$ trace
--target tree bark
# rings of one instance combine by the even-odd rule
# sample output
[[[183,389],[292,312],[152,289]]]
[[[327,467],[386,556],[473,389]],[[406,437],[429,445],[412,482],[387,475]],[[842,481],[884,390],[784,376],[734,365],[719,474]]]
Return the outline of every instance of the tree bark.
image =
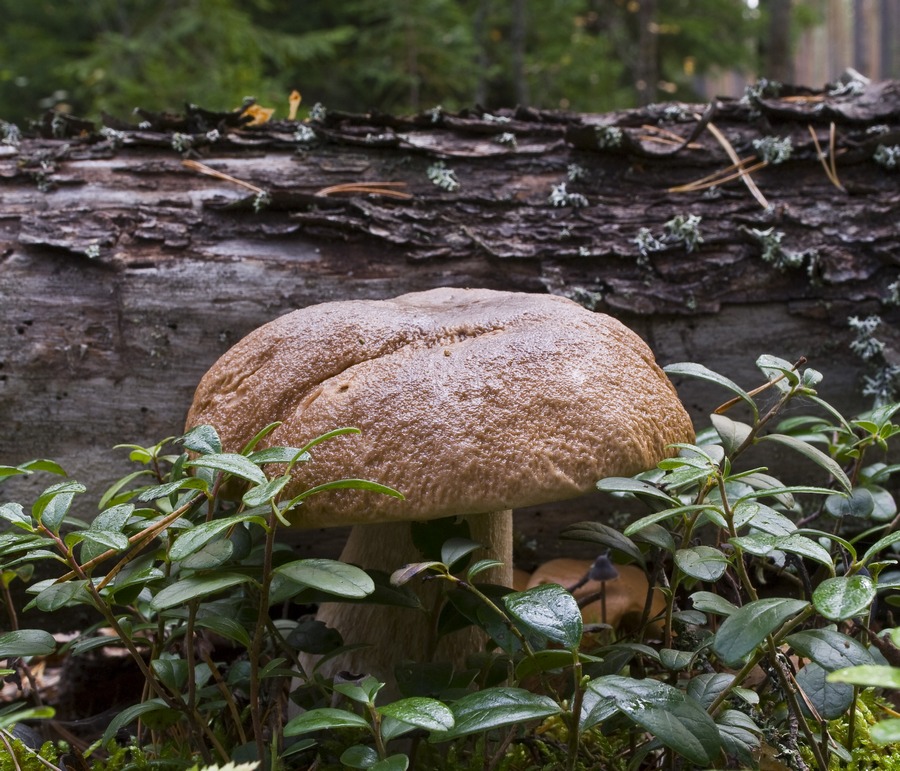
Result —
[[[872,160],[878,147],[900,144],[900,82],[881,82],[842,96],[797,89],[704,105],[658,105],[606,115],[582,115],[522,109],[494,114],[432,112],[410,117],[333,114],[307,124],[283,121],[241,128],[237,116],[192,110],[182,118],[144,114],[145,124],[112,132],[57,115],[45,119],[41,135],[17,141],[7,126],[0,162],[0,465],[52,456],[92,490],[77,505],[88,513],[107,484],[132,469],[118,443],[151,443],[180,433],[194,387],[216,358],[251,329],[294,308],[333,299],[382,298],[444,284],[563,294],[621,318],[648,340],[661,362],[697,360],[750,388],[761,382],[753,361],[764,352],[799,359],[826,373],[820,393],[848,412],[869,404],[858,393],[865,366],[850,350],[847,317],[880,313],[887,360],[900,361],[897,306],[889,303],[889,287],[900,274],[900,190],[897,173]],[[751,173],[769,206],[765,208],[738,178],[711,189],[675,190],[731,166],[715,128],[741,157],[754,156],[754,140],[791,138],[790,158]],[[543,507],[516,522],[544,558],[573,554],[556,540],[561,523],[595,515],[606,503],[592,497],[561,507]],[[726,393],[684,382],[681,393],[701,426]],[[5,482],[3,498],[28,504],[52,480],[36,475]],[[826,153],[833,132],[838,188],[827,176],[811,133]],[[672,234],[692,216],[701,218],[693,238]],[[329,534],[324,550],[337,555],[344,534]],[[199,162],[240,182],[203,173],[184,160]],[[322,553],[322,543],[310,537],[297,548]]]

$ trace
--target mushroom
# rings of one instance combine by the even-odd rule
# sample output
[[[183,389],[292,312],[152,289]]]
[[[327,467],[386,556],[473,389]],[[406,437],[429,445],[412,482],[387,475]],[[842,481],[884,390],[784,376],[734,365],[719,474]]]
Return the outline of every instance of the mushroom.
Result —
[[[606,559],[602,566],[615,568],[607,575],[596,569],[599,560],[594,561],[569,558],[556,558],[540,565],[528,579],[527,588],[549,583],[556,583],[568,589],[579,602],[591,597],[602,597],[582,606],[582,615],[586,624],[606,624],[618,631],[640,632],[640,624],[644,616],[649,590],[649,583],[646,573],[636,565],[614,565]],[[661,591],[654,586],[646,618],[650,623],[648,628],[657,634],[662,629],[657,617],[665,610],[665,598]]]
[[[237,451],[267,423],[282,422],[265,440],[266,445],[302,446],[314,437],[338,427],[355,425],[362,433],[341,436],[316,447],[312,462],[295,466],[287,495],[335,478],[368,478],[402,491],[405,501],[361,490],[338,490],[308,498],[291,514],[293,526],[304,528],[354,525],[340,559],[370,569],[390,571],[421,558],[411,542],[409,522],[453,516],[467,519],[472,539],[486,546],[482,556],[503,562],[492,579],[507,586],[512,580],[512,509],[571,498],[590,491],[600,477],[638,473],[671,454],[668,444],[693,440],[691,421],[645,342],[618,321],[557,296],[470,289],[441,288],[379,301],[357,300],[326,303],[294,311],[255,330],[224,354],[200,382],[187,418],[187,428],[209,423],[217,429],[226,450]],[[340,631],[346,643],[367,642],[373,645],[328,662],[331,671],[367,672],[390,683],[399,661],[424,659],[430,630],[411,610],[383,606],[334,603],[321,606],[318,617]],[[445,638],[452,660],[459,662],[482,643],[470,629]]]

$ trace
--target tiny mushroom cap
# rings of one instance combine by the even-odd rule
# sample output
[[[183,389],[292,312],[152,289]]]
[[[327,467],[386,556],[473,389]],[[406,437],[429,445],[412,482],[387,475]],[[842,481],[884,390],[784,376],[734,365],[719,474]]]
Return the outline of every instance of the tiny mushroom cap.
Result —
[[[403,492],[405,500],[358,490],[341,490],[309,498],[292,513],[294,525],[305,528],[390,521],[409,521],[504,510],[571,498],[589,491],[601,477],[639,473],[671,454],[668,444],[693,440],[693,427],[672,386],[641,339],[618,321],[556,296],[473,289],[440,288],[381,301],[341,301],[312,306],[282,316],[251,333],[223,355],[201,380],[187,419],[187,428],[206,423],[216,428],[227,451],[239,451],[266,423],[283,423],[264,440],[266,445],[301,447],[320,434],[346,425],[361,429],[361,435],[345,435],[315,447],[312,463],[295,465],[289,494],[337,478],[367,478]]]

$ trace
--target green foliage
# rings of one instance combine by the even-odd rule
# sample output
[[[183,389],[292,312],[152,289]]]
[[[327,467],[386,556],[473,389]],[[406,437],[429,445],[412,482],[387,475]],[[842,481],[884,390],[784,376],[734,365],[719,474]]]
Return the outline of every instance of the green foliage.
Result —
[[[353,0],[349,2],[273,0],[196,0],[192,2],[137,0],[87,0],[77,3],[0,1],[0,49],[6,53],[0,67],[0,119],[22,125],[54,106],[97,120],[102,111],[126,119],[137,106],[151,111],[182,110],[185,103],[198,103],[213,109],[233,109],[250,94],[266,105],[286,109],[287,94],[297,87],[310,105],[319,102],[340,110],[419,111],[441,105],[452,111],[478,102],[488,108],[506,107],[525,102],[536,107],[599,111],[633,105],[642,52],[639,48],[639,4],[617,0],[600,7],[588,0],[525,1],[513,4],[490,0]],[[719,67],[731,69],[752,64],[759,21],[742,0],[659,0],[657,57],[661,92],[668,98],[693,98],[695,76]]]
[[[598,489],[645,507],[621,533],[597,521],[568,527],[564,537],[590,542],[640,566],[661,586],[666,608],[631,637],[586,627],[574,596],[560,585],[545,584],[520,592],[476,582],[492,562],[472,560],[478,545],[455,523],[419,523],[412,534],[424,558],[385,577],[327,559],[293,559],[274,537],[287,512],[309,495],[349,486],[398,495],[372,481],[340,480],[287,497],[290,468],[315,456],[315,447],[254,449],[270,426],[240,453],[225,453],[211,427],[200,427],[178,440],[186,451],[169,453],[168,444],[125,448],[147,474],[129,474],[102,496],[100,513],[88,524],[70,518],[71,507],[85,489],[69,479],[40,492],[30,510],[14,502],[1,505],[0,568],[7,581],[31,579],[24,566],[40,559],[61,566],[59,578],[33,583],[31,605],[47,613],[79,603],[93,607],[142,669],[149,688],[144,699],[113,718],[100,745],[108,748],[118,729],[137,724],[141,758],[168,755],[208,763],[277,757],[287,764],[395,771],[407,769],[643,768],[668,763],[688,768],[754,766],[764,754],[823,767],[894,768],[892,756],[876,749],[900,734],[862,688],[900,688],[896,640],[873,637],[875,599],[880,589],[897,587],[895,478],[900,468],[885,457],[900,429],[893,421],[900,405],[885,405],[849,421],[817,394],[820,374],[762,355],[763,386],[750,390],[696,363],[673,364],[669,375],[715,384],[732,398],[711,414],[711,426],[655,468],[636,477],[600,480]],[[385,699],[385,684],[371,676],[335,683],[302,669],[299,651],[330,655],[344,651],[340,635],[316,621],[287,621],[269,611],[292,597],[403,604],[423,611],[422,622],[441,632],[475,623],[493,640],[460,672],[440,661],[410,662],[398,672],[399,698]],[[55,648],[52,637],[36,630],[18,629],[0,636],[0,656],[18,669]],[[802,479],[780,479],[759,462],[774,452],[795,454],[806,470]],[[432,608],[412,600],[406,585],[426,577],[446,587]],[[206,654],[200,638],[208,630],[228,639],[242,653],[226,660]],[[7,709],[0,726],[39,716],[23,703]],[[6,468],[6,475],[62,471],[49,462]],[[305,709],[282,725],[289,683]],[[71,656],[89,650],[99,642],[91,629],[71,645]]]

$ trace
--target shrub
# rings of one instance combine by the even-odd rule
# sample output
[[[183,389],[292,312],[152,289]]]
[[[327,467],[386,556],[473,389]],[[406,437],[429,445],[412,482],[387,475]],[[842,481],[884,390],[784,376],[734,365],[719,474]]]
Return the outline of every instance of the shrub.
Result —
[[[150,447],[127,446],[139,468],[102,495],[98,517],[86,523],[68,516],[83,486],[67,478],[45,489],[28,511],[14,502],[0,507],[9,527],[0,536],[0,567],[5,583],[29,579],[29,566],[42,559],[59,565],[59,576],[29,585],[30,607],[49,613],[81,603],[95,608],[101,620],[66,647],[74,657],[101,645],[122,645],[147,681],[144,698],[115,717],[89,754],[112,748],[118,730],[137,722],[135,742],[146,757],[167,755],[204,763],[263,760],[269,765],[335,767],[403,771],[414,757],[419,768],[643,768],[677,756],[682,766],[741,766],[775,755],[794,768],[854,761],[880,741],[899,738],[891,722],[867,727],[881,711],[877,701],[862,702],[860,686],[900,684],[900,651],[878,634],[878,592],[898,586],[892,556],[900,535],[891,484],[900,466],[888,461],[889,443],[900,431],[892,421],[900,405],[886,405],[850,421],[816,394],[820,374],[767,355],[757,361],[766,383],[751,392],[698,364],[672,365],[669,374],[715,383],[732,397],[711,414],[711,425],[657,468],[633,478],[602,479],[597,487],[645,508],[621,533],[603,522],[582,522],[567,529],[562,537],[586,541],[646,570],[667,599],[662,619],[648,618],[636,637],[619,637],[616,630],[585,628],[578,603],[568,589],[552,583],[519,592],[477,583],[489,561],[471,561],[478,545],[456,532],[444,539],[439,522],[429,526],[443,542],[437,558],[397,568],[389,583],[342,562],[296,558],[274,537],[287,512],[309,495],[348,485],[397,496],[398,492],[364,480],[338,480],[285,500],[281,494],[294,464],[307,462],[317,443],[349,429],[341,429],[302,448],[255,449],[270,425],[240,453],[224,453],[213,428],[200,426],[177,441],[183,450],[171,453],[169,440]],[[275,608],[330,596],[364,603],[373,594],[402,601],[410,583],[440,580],[446,588],[434,613],[442,630],[476,623],[493,643],[462,672],[438,662],[414,662],[398,680],[402,698],[384,703],[374,677],[330,684],[301,668],[299,652],[339,652],[340,638],[316,622],[280,618]],[[13,631],[0,636],[0,659],[26,678],[29,658],[54,651],[55,638],[37,629],[20,629],[7,591],[7,610]],[[803,480],[783,480],[757,459],[776,449],[800,454],[809,471]],[[52,461],[35,461],[0,473],[63,473]],[[289,689],[305,710],[286,721]],[[29,716],[21,703],[9,708],[6,725]],[[238,500],[225,496],[236,480],[245,487]],[[208,645],[210,634],[229,643],[229,651]],[[115,630],[113,639],[97,634],[101,625]],[[798,414],[801,402],[814,414]]]

